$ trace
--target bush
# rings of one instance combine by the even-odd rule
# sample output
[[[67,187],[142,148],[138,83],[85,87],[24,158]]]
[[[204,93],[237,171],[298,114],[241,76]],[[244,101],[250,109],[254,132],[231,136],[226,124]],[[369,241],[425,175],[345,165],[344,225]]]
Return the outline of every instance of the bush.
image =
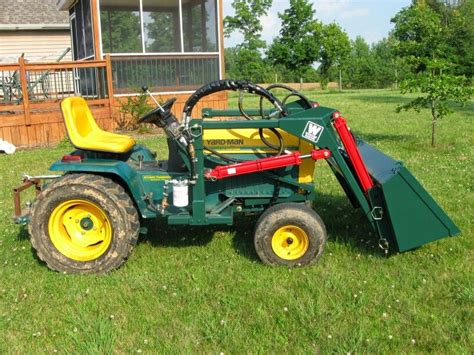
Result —
[[[115,119],[119,130],[134,130],[138,128],[138,119],[146,113],[152,110],[152,106],[148,104],[148,95],[142,92],[136,96],[130,96],[125,99],[127,100],[120,100],[119,116]]]

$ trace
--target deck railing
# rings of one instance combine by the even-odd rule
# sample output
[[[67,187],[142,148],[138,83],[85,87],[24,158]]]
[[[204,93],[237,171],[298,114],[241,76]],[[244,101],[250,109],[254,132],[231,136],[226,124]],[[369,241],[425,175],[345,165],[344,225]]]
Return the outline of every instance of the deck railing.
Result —
[[[16,64],[0,64],[0,139],[4,139],[17,145],[25,146],[47,144],[62,139],[65,133],[59,105],[61,100],[67,97],[80,95],[86,99],[90,107],[103,118],[108,120],[103,122],[105,127],[113,126],[107,121],[112,121],[114,100],[112,82],[112,75],[110,57],[106,56],[105,60],[93,61],[71,61],[47,63],[28,63],[22,56]]]
[[[110,66],[110,60],[109,56],[105,60],[97,61],[61,62],[47,63],[29,63],[21,56],[17,64],[0,64],[0,112],[14,112],[23,111],[27,119],[31,111],[51,108],[58,105],[60,101],[66,97],[80,95],[93,102],[91,104],[98,103],[112,105],[113,93]]]

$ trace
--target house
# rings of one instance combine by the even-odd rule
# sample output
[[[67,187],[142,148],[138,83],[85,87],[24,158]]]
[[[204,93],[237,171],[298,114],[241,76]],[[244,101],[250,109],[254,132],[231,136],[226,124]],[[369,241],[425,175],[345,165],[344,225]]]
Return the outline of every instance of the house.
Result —
[[[223,0],[56,0],[54,18],[61,19],[63,28],[69,28],[67,44],[62,39],[50,38],[49,42],[59,48],[72,47],[70,61],[55,63],[52,57],[49,63],[35,63],[20,58],[16,63],[0,64],[0,138],[21,146],[33,146],[58,142],[67,135],[58,105],[63,98],[74,95],[80,95],[86,98],[101,128],[110,130],[115,128],[119,104],[124,96],[136,95],[145,84],[160,101],[173,97],[177,99],[173,107],[174,113],[180,118],[186,99],[199,87],[211,81],[224,78],[223,17]],[[227,96],[225,92],[219,92],[202,99],[193,112],[193,117],[199,117],[202,107],[222,109],[227,108]],[[0,4],[25,2],[32,3],[29,13],[33,11],[49,11],[51,7],[33,7],[53,1],[13,0],[2,0]],[[56,25],[38,24],[27,16],[29,21],[54,33]],[[35,45],[26,43],[19,46],[15,57]],[[21,36],[21,30],[11,25],[12,36]],[[1,16],[11,18],[4,13],[9,8],[3,8]],[[46,19],[47,15],[34,14]]]
[[[17,62],[20,55],[25,52],[25,58],[30,61],[40,61],[55,60],[68,47],[70,47],[70,37],[69,20],[66,13],[57,11],[56,4],[56,0],[0,0],[0,63],[8,63]],[[64,60],[71,59],[69,55]]]

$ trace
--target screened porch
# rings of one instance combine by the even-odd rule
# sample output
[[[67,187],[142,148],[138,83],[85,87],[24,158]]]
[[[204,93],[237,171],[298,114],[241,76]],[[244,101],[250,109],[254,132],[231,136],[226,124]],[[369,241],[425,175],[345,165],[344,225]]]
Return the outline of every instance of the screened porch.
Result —
[[[155,93],[192,92],[205,83],[222,78],[221,20],[220,7],[221,1],[215,0],[80,0],[68,5],[66,0],[63,5],[69,9],[74,60],[85,60],[103,58],[107,53],[111,56],[114,93],[117,95],[135,93],[141,86],[146,85]]]

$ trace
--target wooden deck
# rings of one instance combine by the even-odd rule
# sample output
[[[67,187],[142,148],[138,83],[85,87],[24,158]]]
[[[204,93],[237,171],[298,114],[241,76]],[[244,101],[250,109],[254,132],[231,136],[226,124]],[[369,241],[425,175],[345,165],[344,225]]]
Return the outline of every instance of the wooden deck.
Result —
[[[0,138],[14,144],[18,147],[31,147],[49,145],[59,142],[67,135],[60,110],[60,100],[70,96],[81,95],[86,99],[99,125],[106,130],[114,130],[119,112],[119,100],[124,99],[113,96],[113,84],[110,57],[102,61],[92,61],[49,63],[28,63],[22,58],[15,64],[0,65]],[[198,117],[201,110],[206,107],[218,109],[223,109],[227,107],[227,95],[223,93],[218,93],[204,98],[197,106],[193,112],[193,117]],[[159,95],[158,100],[165,100],[172,96],[177,98],[173,110],[177,117],[181,118],[182,111],[189,94],[178,94],[176,95]]]

